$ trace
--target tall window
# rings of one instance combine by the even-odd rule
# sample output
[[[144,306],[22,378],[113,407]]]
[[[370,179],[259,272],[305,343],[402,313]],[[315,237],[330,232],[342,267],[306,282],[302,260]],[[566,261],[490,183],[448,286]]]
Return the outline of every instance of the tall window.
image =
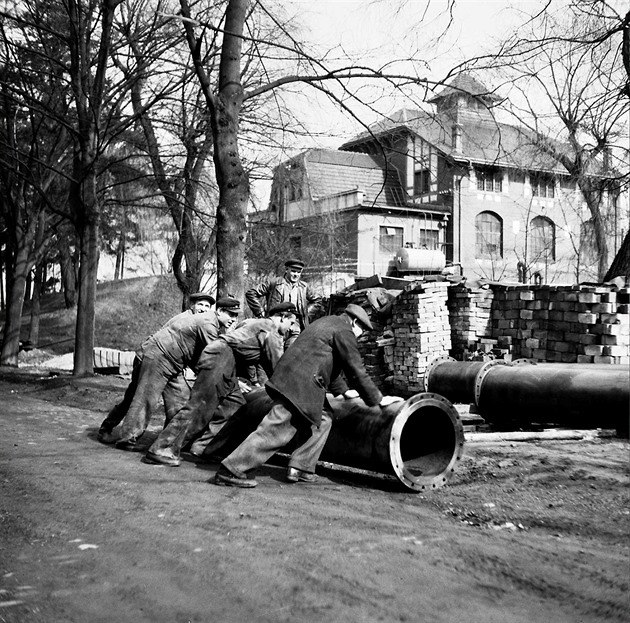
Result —
[[[414,176],[414,195],[418,195],[428,193],[430,192],[430,169],[425,169],[420,171],[415,171]]]
[[[404,230],[402,227],[380,226],[379,231],[379,252],[382,254],[392,254],[394,253],[403,246],[403,240]]]
[[[503,257],[503,249],[502,245],[503,239],[503,226],[501,218],[493,212],[482,212],[477,215],[475,223],[476,229],[476,258]]]
[[[477,189],[486,192],[495,192],[499,193],[502,192],[503,173],[500,169],[489,167],[483,167],[475,170],[477,182]]]
[[[532,190],[532,195],[547,198],[555,198],[555,181],[552,175],[546,174],[532,174],[530,178]]]
[[[530,221],[530,231],[529,254],[532,261],[555,261],[555,224],[549,219],[542,216],[537,216]]]

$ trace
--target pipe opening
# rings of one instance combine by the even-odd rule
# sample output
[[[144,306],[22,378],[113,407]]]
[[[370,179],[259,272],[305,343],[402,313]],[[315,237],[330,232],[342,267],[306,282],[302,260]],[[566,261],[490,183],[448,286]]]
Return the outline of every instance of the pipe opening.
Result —
[[[454,469],[454,465],[463,453],[463,430],[459,416],[452,404],[442,397],[434,394],[420,394],[409,401],[396,417],[392,430],[390,445],[390,452],[395,473],[404,484],[415,490],[420,490],[442,486]]]

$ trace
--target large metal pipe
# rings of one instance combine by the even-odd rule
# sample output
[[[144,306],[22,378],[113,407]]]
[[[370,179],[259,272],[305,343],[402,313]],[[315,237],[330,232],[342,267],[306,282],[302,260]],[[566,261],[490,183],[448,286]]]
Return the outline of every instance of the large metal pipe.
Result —
[[[369,407],[360,399],[345,400],[328,395],[334,418],[333,426],[321,456],[321,460],[341,465],[395,476],[408,488],[415,491],[437,488],[445,483],[463,454],[464,446],[463,428],[457,411],[445,397],[431,393],[421,393],[403,402],[394,403],[383,408]],[[204,452],[204,458],[226,456],[254,430],[269,411],[272,403],[263,388],[246,394],[247,403],[227,423]]]
[[[578,428],[583,427],[616,428],[620,434],[627,434],[630,399],[630,367],[626,365],[551,363],[538,363],[522,360],[509,364],[498,365],[499,360],[488,362],[459,362],[443,359],[430,366],[425,377],[425,386],[428,391],[440,393],[450,400],[474,403],[481,416],[488,421],[504,426],[525,422],[554,423]],[[474,383],[469,382],[474,373]],[[461,384],[456,384],[459,376]]]

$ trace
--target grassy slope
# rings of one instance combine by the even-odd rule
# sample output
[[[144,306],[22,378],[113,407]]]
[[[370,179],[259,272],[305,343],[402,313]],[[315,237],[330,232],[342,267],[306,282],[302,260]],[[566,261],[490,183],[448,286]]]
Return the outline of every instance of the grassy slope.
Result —
[[[168,319],[181,311],[181,296],[172,275],[166,275],[107,282],[98,284],[96,309],[95,346],[115,348],[122,350],[134,350],[149,335],[161,326]],[[64,354],[74,350],[74,339],[76,316],[76,309],[69,310],[65,309],[62,293],[44,296],[41,307],[40,324],[40,339],[37,347],[56,354]],[[29,331],[30,317],[30,307],[27,303],[23,314],[22,339],[27,339]],[[0,321],[4,322],[4,315],[1,314]]]

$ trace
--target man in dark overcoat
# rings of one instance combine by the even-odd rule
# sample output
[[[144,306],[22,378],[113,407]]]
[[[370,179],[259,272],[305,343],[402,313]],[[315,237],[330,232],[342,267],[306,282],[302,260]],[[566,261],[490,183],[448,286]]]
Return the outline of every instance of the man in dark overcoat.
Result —
[[[368,406],[385,405],[402,399],[394,396],[383,396],[366,372],[358,349],[357,338],[365,331],[373,328],[364,308],[350,303],[341,315],[324,317],[312,323],[285,353],[265,387],[273,401],[271,409],[256,430],[233,452],[223,460],[214,480],[216,484],[243,487],[256,487],[256,479],[249,477],[250,472],[263,464],[277,451],[297,435],[298,446],[291,456],[287,473],[287,481],[294,482],[314,480],[315,467],[329,433],[332,422],[332,411],[326,399],[326,392],[353,398],[358,394]]]

